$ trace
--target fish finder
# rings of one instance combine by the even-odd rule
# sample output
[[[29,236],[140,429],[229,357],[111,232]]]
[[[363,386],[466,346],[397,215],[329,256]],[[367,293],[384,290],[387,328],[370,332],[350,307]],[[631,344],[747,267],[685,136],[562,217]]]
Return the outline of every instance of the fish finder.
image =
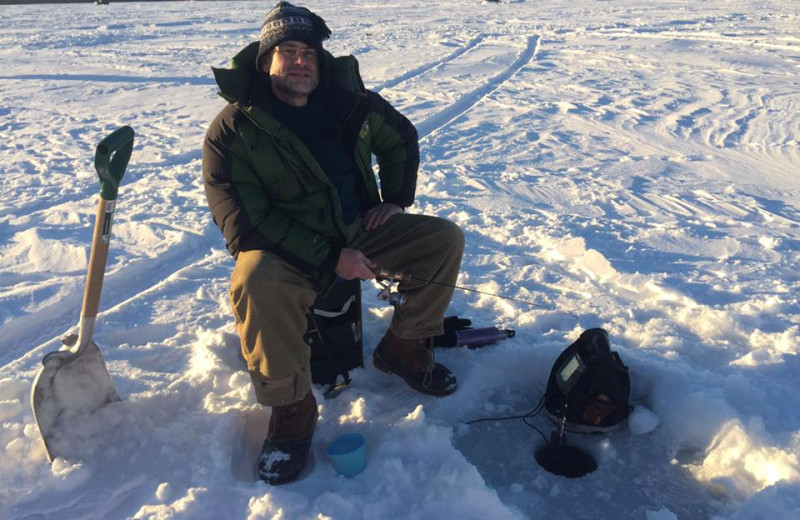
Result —
[[[564,395],[568,395],[570,391],[579,379],[581,375],[584,371],[586,366],[585,364],[577,352],[564,361],[562,365],[556,370],[556,382],[559,388]]]

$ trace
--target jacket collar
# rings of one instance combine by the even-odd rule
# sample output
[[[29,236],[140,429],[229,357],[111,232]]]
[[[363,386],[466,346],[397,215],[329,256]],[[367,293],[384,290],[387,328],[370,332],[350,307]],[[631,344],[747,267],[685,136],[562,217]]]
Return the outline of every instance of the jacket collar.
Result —
[[[255,41],[247,45],[233,57],[230,68],[212,68],[219,90],[219,95],[233,105],[237,106],[258,124],[269,131],[276,132],[283,126],[272,116],[272,108],[267,93],[269,88],[269,79],[259,72],[255,65],[259,42]],[[357,59],[352,56],[334,57],[327,51],[323,51],[320,69],[320,84],[321,94],[327,96],[335,114],[349,114],[361,98],[365,98],[367,94],[359,71]]]

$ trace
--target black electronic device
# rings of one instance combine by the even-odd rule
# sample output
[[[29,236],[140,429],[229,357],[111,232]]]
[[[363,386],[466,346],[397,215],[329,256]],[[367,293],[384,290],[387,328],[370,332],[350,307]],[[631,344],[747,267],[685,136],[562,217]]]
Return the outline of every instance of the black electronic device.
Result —
[[[585,371],[587,366],[578,349],[574,351],[553,368],[553,373],[556,385],[561,393],[565,398],[561,403],[556,424],[556,428],[552,433],[548,442],[535,453],[536,460],[546,471],[569,478],[575,478],[583,476],[596,470],[597,464],[592,456],[579,448],[567,444],[565,432],[566,427],[570,393],[578,382]]]
[[[557,368],[556,373],[557,377],[556,382],[560,390],[567,396],[577,382],[587,366],[576,351],[573,355],[568,358]]]

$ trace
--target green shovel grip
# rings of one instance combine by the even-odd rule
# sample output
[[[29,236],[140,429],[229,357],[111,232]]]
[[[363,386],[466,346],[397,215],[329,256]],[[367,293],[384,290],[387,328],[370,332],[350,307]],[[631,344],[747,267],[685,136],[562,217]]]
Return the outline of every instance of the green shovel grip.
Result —
[[[134,135],[133,129],[127,125],[118,129],[106,137],[96,146],[95,163],[95,168],[100,178],[101,188],[100,194],[102,198],[109,201],[116,200],[119,186],[130,158],[133,147]]]

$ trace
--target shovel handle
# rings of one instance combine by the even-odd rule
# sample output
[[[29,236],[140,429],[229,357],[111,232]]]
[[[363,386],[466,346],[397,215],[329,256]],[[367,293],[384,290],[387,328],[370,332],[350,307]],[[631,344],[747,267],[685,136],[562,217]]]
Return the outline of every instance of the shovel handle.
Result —
[[[95,167],[101,180],[101,191],[96,216],[81,317],[81,343],[88,342],[91,338],[94,319],[98,312],[105,269],[108,255],[113,217],[119,185],[132,153],[134,133],[130,127],[126,126],[115,131],[100,142],[97,146],[95,158]],[[83,330],[85,325],[88,330]]]
[[[81,314],[82,318],[93,318],[97,315],[110,242],[110,233],[116,202],[115,200],[107,200],[101,196],[98,204],[88,269],[82,310]],[[91,338],[87,337],[87,341]]]
[[[101,186],[101,197],[106,200],[113,200],[117,198],[118,189],[131,155],[133,147],[134,135],[133,129],[127,125],[116,130],[101,141],[96,147],[95,160],[95,168],[100,178]]]

